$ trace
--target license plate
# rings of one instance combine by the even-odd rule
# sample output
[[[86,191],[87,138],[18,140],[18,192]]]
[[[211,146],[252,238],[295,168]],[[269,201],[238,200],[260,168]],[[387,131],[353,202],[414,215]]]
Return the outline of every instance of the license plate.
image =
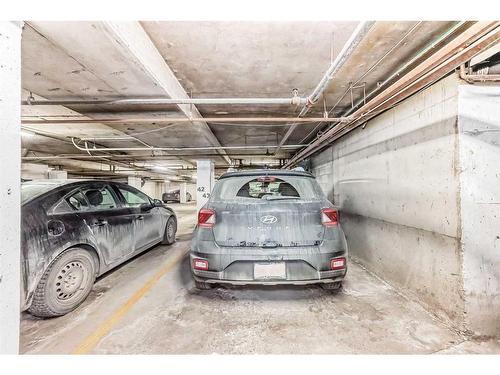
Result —
[[[254,279],[286,279],[286,268],[284,262],[274,262],[272,263],[266,263],[260,264],[258,263],[254,265]]]

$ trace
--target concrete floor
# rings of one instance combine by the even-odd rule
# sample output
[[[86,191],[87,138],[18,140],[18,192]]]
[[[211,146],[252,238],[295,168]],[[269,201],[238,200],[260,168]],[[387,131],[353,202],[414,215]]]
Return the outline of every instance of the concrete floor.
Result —
[[[208,291],[196,291],[190,276],[187,254],[192,230],[195,223],[195,204],[172,205],[179,215],[179,230],[177,243],[170,247],[158,246],[99,279],[87,301],[75,311],[63,317],[44,320],[23,313],[21,325],[21,353],[50,353],[66,354],[76,352],[102,354],[161,354],[207,354],[212,353],[251,354],[372,353],[410,353],[419,354],[442,353],[500,353],[500,341],[476,341],[468,339],[444,324],[427,312],[416,302],[408,300],[394,289],[352,261],[343,291],[336,295],[316,287],[220,288]]]

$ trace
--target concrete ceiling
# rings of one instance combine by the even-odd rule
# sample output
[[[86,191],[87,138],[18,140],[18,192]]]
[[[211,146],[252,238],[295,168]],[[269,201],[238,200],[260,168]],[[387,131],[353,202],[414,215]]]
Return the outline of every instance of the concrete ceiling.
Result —
[[[309,95],[321,78],[334,57],[338,54],[356,26],[358,22],[170,22],[163,21],[134,23],[122,28],[120,23],[92,22],[26,22],[22,42],[22,74],[24,99],[30,91],[39,99],[89,99],[171,97],[182,95],[207,98],[236,97],[291,97],[291,90],[296,87],[302,97]],[[197,123],[133,122],[41,125],[25,125],[39,133],[47,133],[50,137],[36,136],[23,139],[23,147],[31,154],[83,154],[70,143],[70,137],[129,137],[124,140],[95,140],[98,145],[110,147],[142,147],[146,145],[160,147],[188,147],[254,145],[276,145],[286,132],[286,124],[212,123]],[[357,81],[366,71],[383,58],[363,79],[367,93],[417,52],[452,26],[452,22],[409,22],[377,22],[349,60],[334,78],[325,93],[325,103],[328,110],[339,101],[333,113],[340,116],[351,104],[350,92],[341,100],[351,82]],[[295,116],[300,109],[290,105],[271,106],[263,105],[133,106],[23,106],[23,118],[119,118],[136,119],[140,117],[190,117]],[[177,165],[192,166],[199,154],[204,156],[215,151],[185,152],[155,152],[164,159],[156,162],[160,166]],[[243,159],[247,162],[273,160],[266,150],[226,151],[232,159]],[[293,144],[305,141],[315,134],[317,124],[303,124],[298,127],[286,143]],[[319,103],[310,111],[311,116],[321,116],[324,103]],[[222,154],[211,157],[218,164],[226,164],[229,159]],[[363,97],[363,89],[353,90],[354,102]],[[277,157],[286,159],[290,154],[290,150],[282,150]],[[120,153],[150,156],[151,152],[128,152]]]

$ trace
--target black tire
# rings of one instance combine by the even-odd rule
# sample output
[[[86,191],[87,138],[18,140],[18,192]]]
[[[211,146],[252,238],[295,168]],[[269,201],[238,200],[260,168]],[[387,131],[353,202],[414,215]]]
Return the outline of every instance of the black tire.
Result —
[[[195,287],[200,290],[208,290],[212,289],[212,284],[200,281],[195,280]]]
[[[52,261],[39,282],[35,291],[32,303],[28,311],[32,314],[39,317],[52,317],[64,315],[75,309],[85,300],[92,289],[95,281],[97,270],[97,261],[94,255],[90,252],[81,248],[72,248],[63,252]]]
[[[342,282],[333,282],[331,283],[324,283],[320,284],[323,289],[332,291],[337,292],[341,290],[342,286]]]
[[[175,236],[176,234],[177,228],[177,224],[176,220],[174,216],[171,216],[167,221],[167,223],[165,228],[164,237],[162,243],[164,245],[169,245],[173,244],[176,240]]]

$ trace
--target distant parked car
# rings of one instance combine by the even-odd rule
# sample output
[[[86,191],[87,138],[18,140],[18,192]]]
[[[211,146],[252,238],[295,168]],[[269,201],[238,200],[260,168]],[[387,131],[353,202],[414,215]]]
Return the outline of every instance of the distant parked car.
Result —
[[[198,289],[209,289],[213,284],[224,283],[237,285],[254,284],[274,285],[279,284],[319,284],[326,289],[339,289],[346,274],[348,250],[345,237],[340,225],[337,208],[328,201],[314,177],[310,173],[286,170],[262,170],[225,173],[219,178],[206,205],[199,211],[198,222],[191,245],[190,256],[192,274]]]
[[[115,267],[139,253],[144,251],[159,243],[172,244],[175,240],[177,225],[176,215],[172,210],[164,206],[161,201],[152,199],[140,191],[125,184],[103,181],[76,181],[37,180],[23,183],[21,188],[22,200],[22,310],[29,310],[34,316],[49,317],[63,315],[71,311],[84,301],[91,290],[96,277]]]
[[[163,193],[162,197],[162,201],[165,203],[172,202],[180,202],[180,189],[175,189],[168,192]],[[189,202],[193,199],[190,193],[186,191],[186,201]]]

